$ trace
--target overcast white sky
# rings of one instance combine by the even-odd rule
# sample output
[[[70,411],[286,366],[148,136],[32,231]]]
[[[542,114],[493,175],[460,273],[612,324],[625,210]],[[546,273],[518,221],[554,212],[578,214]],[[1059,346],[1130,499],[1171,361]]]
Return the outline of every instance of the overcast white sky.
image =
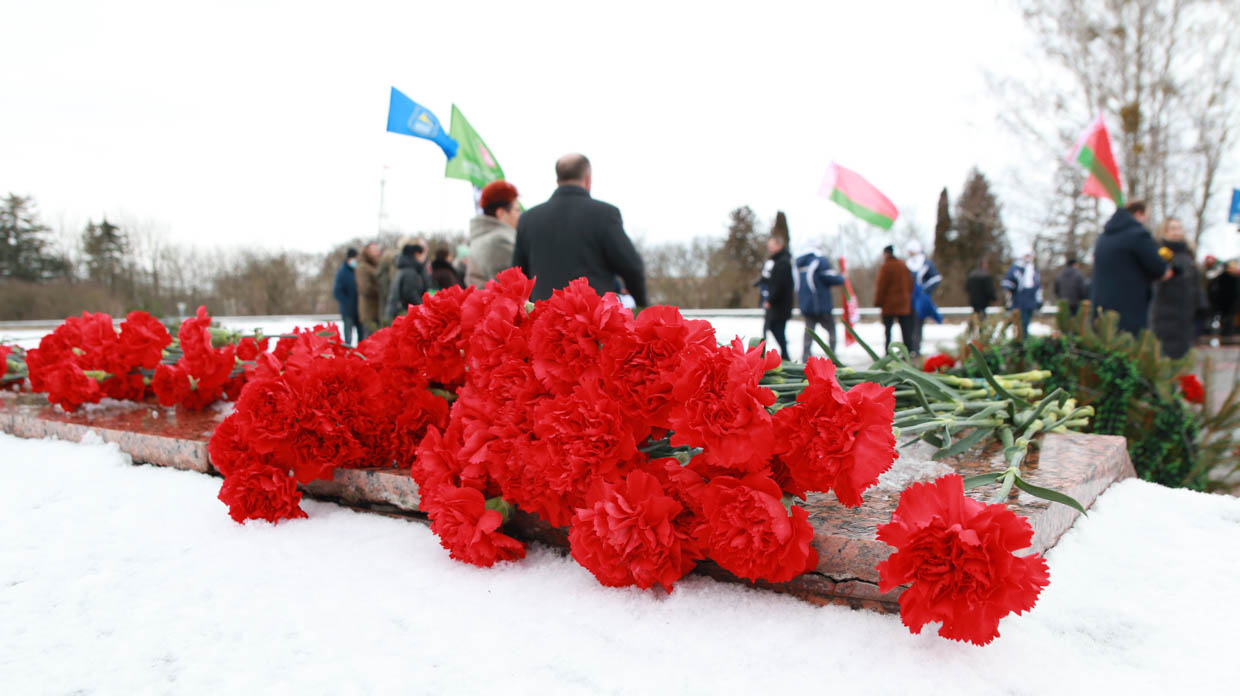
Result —
[[[99,215],[152,221],[177,241],[205,246],[250,244],[317,251],[377,229],[380,179],[387,170],[387,223],[406,232],[465,228],[474,210],[468,183],[443,179],[444,156],[432,142],[384,132],[389,87],[394,85],[446,121],[455,102],[487,141],[527,206],[543,201],[554,189],[553,160],[567,151],[584,151],[594,163],[594,196],[620,206],[630,235],[652,242],[722,233],[729,209],[748,204],[767,222],[779,208],[787,212],[794,242],[831,233],[850,216],[816,192],[832,158],[866,176],[930,237],[939,190],[946,184],[954,197],[973,164],[991,176],[1011,211],[1018,206],[1004,176],[1023,161],[999,126],[982,77],[982,68],[1030,70],[1021,50],[1028,40],[1015,13],[1002,0],[927,2],[383,2],[317,3],[258,0],[203,2],[10,2],[3,12],[0,83],[0,192],[34,196],[46,223],[74,231]]]

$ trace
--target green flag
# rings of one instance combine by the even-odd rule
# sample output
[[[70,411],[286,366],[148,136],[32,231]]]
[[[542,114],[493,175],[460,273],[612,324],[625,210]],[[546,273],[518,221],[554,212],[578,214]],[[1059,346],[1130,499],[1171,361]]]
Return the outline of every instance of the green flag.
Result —
[[[461,179],[471,182],[474,187],[481,188],[495,180],[504,178],[503,170],[481,138],[465,118],[455,104],[452,105],[449,135],[459,143],[458,154],[447,162],[444,177]]]

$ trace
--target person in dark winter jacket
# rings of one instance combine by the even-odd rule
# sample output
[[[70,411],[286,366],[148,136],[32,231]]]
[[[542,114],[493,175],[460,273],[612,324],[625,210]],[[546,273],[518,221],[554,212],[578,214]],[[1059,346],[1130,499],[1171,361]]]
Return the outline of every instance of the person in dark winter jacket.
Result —
[[[1120,314],[1119,329],[1136,334],[1147,327],[1149,304],[1152,294],[1151,283],[1170,277],[1171,270],[1159,255],[1157,246],[1145,226],[1148,216],[1145,202],[1137,200],[1119,209],[1105,224],[1103,232],[1096,241],[1094,253],[1094,272],[1091,293],[1092,304],[1100,310],[1114,310]]]
[[[1028,329],[1033,315],[1043,304],[1043,288],[1032,250],[1026,250],[1022,255],[1021,259],[1013,263],[1001,283],[1009,295],[1008,308],[1019,310],[1023,338],[1028,336]]]
[[[789,241],[789,234],[785,216],[782,211],[777,213],[776,221],[767,243],[767,249],[771,255],[764,265],[762,276],[768,291],[767,299],[764,303],[765,317],[764,339],[767,330],[772,334],[778,346],[783,361],[790,361],[786,338],[786,323],[791,317],[795,294],[791,260],[791,255],[787,248]]]
[[[387,312],[393,319],[406,313],[410,305],[421,305],[423,295],[431,285],[425,267],[425,249],[419,244],[407,244],[402,247],[400,256],[396,259],[396,273],[392,279],[387,300]]]
[[[966,292],[971,307],[975,315],[975,319],[980,322],[985,316],[986,308],[993,304],[997,296],[994,280],[988,269],[988,261],[983,257],[977,268],[970,272],[966,280]]]
[[[828,345],[834,350],[836,341],[833,311],[832,287],[842,285],[844,281],[843,276],[833,271],[829,260],[825,255],[809,252],[796,258],[794,280],[798,304],[805,323],[805,331],[802,358],[802,362],[806,362],[810,356],[813,340],[811,334],[819,324],[825,332]]]
[[[1220,338],[1229,339],[1234,333],[1236,326],[1235,316],[1237,303],[1240,298],[1240,269],[1235,262],[1216,261],[1209,263],[1211,257],[1207,257],[1207,289],[1211,314],[1211,324],[1214,317],[1218,317]]]
[[[1163,248],[1171,252],[1161,254],[1165,260],[1169,254],[1172,277],[1156,285],[1152,305],[1152,328],[1162,347],[1163,353],[1172,358],[1182,357],[1190,350],[1196,338],[1197,318],[1206,315],[1208,308],[1200,277],[1197,270],[1194,255],[1186,243],[1181,223],[1177,218],[1168,218],[1161,226],[1160,236],[1163,242]]]
[[[461,285],[461,281],[449,256],[449,251],[446,247],[436,250],[434,259],[431,263],[430,279],[432,288],[437,291],[451,287]]]
[[[908,245],[905,263],[913,277],[914,289],[913,314],[913,333],[910,343],[907,347],[912,356],[920,356],[920,348],[925,318],[936,316],[941,324],[941,319],[932,301],[933,295],[942,279],[932,260],[926,256],[919,241],[913,240]]]
[[[1071,312],[1074,316],[1079,309],[1080,303],[1089,297],[1088,282],[1078,268],[1078,263],[1075,256],[1069,255],[1065,266],[1058,274],[1054,282],[1054,290],[1056,298],[1066,301]]]
[[[592,199],[590,193],[592,174],[589,160],[581,153],[562,156],[556,163],[557,188],[548,201],[524,212],[518,221],[512,264],[536,281],[529,300],[536,301],[549,298],[554,290],[566,287],[574,279],[584,276],[599,295],[615,290],[615,276],[620,276],[638,306],[647,306],[646,281],[643,263],[624,230],[620,212],[615,206]]]
[[[355,274],[355,268],[357,264],[358,251],[354,248],[349,248],[346,253],[346,257],[337,272],[334,280],[333,295],[337,302],[342,319],[343,337],[346,344],[352,345],[355,331],[360,335],[358,311],[358,292]]]

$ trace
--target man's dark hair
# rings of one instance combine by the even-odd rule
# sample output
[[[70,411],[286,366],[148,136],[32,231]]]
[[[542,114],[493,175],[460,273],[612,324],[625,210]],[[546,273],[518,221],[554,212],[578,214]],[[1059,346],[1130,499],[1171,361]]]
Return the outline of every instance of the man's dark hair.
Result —
[[[1123,208],[1133,215],[1146,213],[1147,209],[1147,204],[1145,200],[1139,199],[1130,201]]]
[[[894,249],[892,245],[888,245],[882,248],[882,252],[887,255],[894,257]]]
[[[1068,255],[1066,259],[1067,266],[1075,266],[1078,262],[1078,258],[1074,255]]]
[[[434,259],[438,261],[448,261],[449,251],[446,247],[441,247],[435,251]]]
[[[401,254],[408,256],[415,256],[423,252],[423,247],[419,244],[407,244],[402,247]]]
[[[587,174],[590,170],[590,163],[587,157],[583,155],[576,155],[571,157],[563,158],[556,163],[556,169],[557,183],[584,180]]]
[[[347,249],[346,256],[346,260],[351,259],[357,257],[359,252],[356,248],[351,247]]]

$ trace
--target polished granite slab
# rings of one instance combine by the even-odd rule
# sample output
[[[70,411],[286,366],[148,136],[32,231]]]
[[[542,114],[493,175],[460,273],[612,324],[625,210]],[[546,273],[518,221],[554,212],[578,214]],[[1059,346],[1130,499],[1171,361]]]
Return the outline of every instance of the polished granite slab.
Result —
[[[814,542],[820,558],[817,570],[785,583],[751,583],[738,579],[712,563],[700,564],[698,571],[714,577],[792,594],[816,604],[840,604],[886,612],[897,611],[900,589],[880,594],[876,566],[892,549],[874,537],[878,526],[889,521],[900,491],[912,481],[932,479],[953,469],[966,476],[1004,469],[998,448],[969,452],[946,463],[930,462],[928,445],[901,449],[901,460],[866,496],[864,505],[851,509],[840,506],[831,495],[811,495],[805,504],[816,532]],[[227,415],[224,411],[185,412],[149,404],[114,403],[89,407],[71,415],[46,403],[41,396],[5,394],[0,399],[0,431],[31,438],[52,437],[79,442],[89,431],[129,453],[135,461],[214,474],[205,446],[216,425]],[[1114,481],[1135,476],[1122,436],[1065,434],[1045,436],[1026,462],[1022,475],[1035,485],[1057,489],[1075,497],[1086,509]],[[340,469],[332,481],[317,481],[302,487],[307,495],[388,514],[417,515],[417,486],[404,469]],[[1044,552],[1051,549],[1080,513],[1014,490],[1007,501],[1014,511],[1029,518],[1035,532],[1031,551]],[[511,522],[515,536],[566,548],[567,534],[519,511]],[[970,493],[984,500],[995,493],[993,485]]]

